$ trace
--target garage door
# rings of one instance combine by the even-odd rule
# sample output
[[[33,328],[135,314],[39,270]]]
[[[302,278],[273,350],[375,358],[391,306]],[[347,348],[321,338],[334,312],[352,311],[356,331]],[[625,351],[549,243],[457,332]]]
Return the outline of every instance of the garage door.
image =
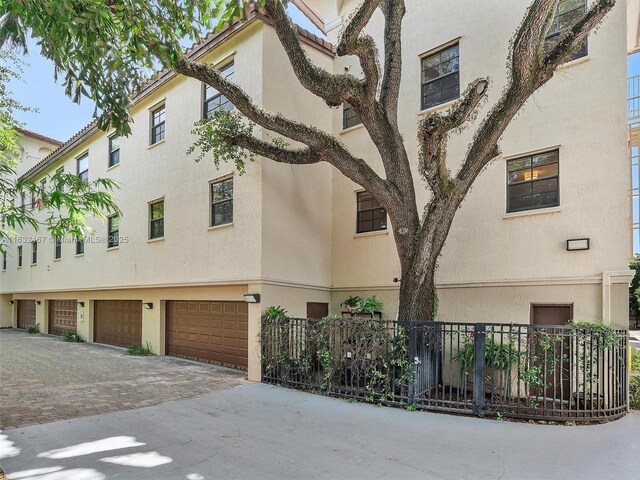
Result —
[[[103,300],[99,301],[95,301],[94,320],[94,342],[126,347],[133,344],[141,344],[142,340],[141,332],[142,328],[142,301],[135,300],[131,301],[113,300]]]
[[[77,300],[49,300],[49,333],[56,335],[63,335],[69,332],[77,332]]]
[[[35,300],[17,300],[18,310],[18,320],[17,324],[18,328],[24,329],[28,327],[36,324],[36,304]]]
[[[248,333],[248,305],[244,302],[177,301],[167,301],[167,307],[166,350],[167,354],[190,359],[240,368],[247,369]]]

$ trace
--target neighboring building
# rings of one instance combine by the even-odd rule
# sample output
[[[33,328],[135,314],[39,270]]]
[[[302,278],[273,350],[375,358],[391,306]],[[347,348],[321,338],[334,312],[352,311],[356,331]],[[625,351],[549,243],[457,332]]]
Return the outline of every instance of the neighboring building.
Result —
[[[395,246],[385,212],[362,189],[326,164],[296,167],[257,158],[241,176],[228,164],[217,170],[210,161],[197,162],[185,152],[193,142],[192,125],[213,108],[230,108],[224,98],[195,80],[163,72],[133,99],[131,137],[118,139],[89,125],[37,165],[24,165],[22,173],[37,181],[61,167],[89,179],[108,176],[122,185],[116,196],[124,216],[94,225],[98,235],[82,244],[53,240],[37,245],[22,245],[23,267],[18,267],[18,248],[12,251],[0,279],[2,326],[38,322],[42,331],[56,333],[75,328],[87,340],[119,345],[150,342],[153,351],[249,368],[249,379],[259,379],[257,336],[261,313],[268,305],[282,305],[295,317],[340,312],[340,304],[348,295],[379,295],[385,303],[385,317],[396,316],[399,268]],[[624,5],[619,4],[577,57],[534,96],[504,134],[503,156],[487,168],[460,209],[443,252],[438,273],[440,320],[520,323],[600,319],[625,327],[629,274],[627,123],[624,85],[626,76],[625,36],[627,19]],[[442,0],[411,0],[404,21],[404,67],[399,118],[411,158],[417,158],[416,123],[427,112],[445,109],[474,78],[488,75],[493,81],[488,104],[494,103],[506,81],[506,63],[509,41],[524,14],[525,4],[492,0],[476,6]],[[246,21],[230,31],[209,36],[189,53],[224,69],[264,107],[335,133],[351,150],[380,169],[377,153],[353,110],[330,109],[299,85],[272,27],[254,10]],[[358,3],[354,0],[295,1],[334,43],[343,21]],[[331,44],[301,29],[300,34],[310,58],[318,65],[336,72],[358,69],[356,60],[335,57]],[[452,169],[467,149],[473,128],[451,139],[449,156]],[[382,17],[377,12],[368,30],[382,46]],[[567,251],[567,240],[589,238],[589,250]],[[416,173],[419,201],[425,205],[429,193]],[[245,303],[244,294],[260,294],[260,303]]]

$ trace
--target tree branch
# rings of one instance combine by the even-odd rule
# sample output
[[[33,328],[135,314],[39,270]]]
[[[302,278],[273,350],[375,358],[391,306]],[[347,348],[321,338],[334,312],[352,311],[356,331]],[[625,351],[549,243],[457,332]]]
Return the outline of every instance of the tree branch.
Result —
[[[384,44],[385,58],[383,79],[381,84],[380,101],[384,108],[389,121],[397,126],[397,114],[400,84],[402,72],[402,53],[401,42],[402,20],[406,12],[404,0],[384,0],[382,4],[382,10],[385,17]]]
[[[287,14],[282,1],[274,0],[266,0],[265,9],[271,20],[281,43],[289,59],[295,73],[302,85],[309,91],[323,99],[330,106],[338,106],[351,97],[364,97],[365,82],[349,74],[332,74],[312,63],[302,47],[295,27],[292,23]]]
[[[297,149],[289,149],[274,143],[266,142],[252,135],[236,135],[227,137],[226,141],[230,144],[238,146],[246,149],[257,155],[263,156],[277,162],[295,165],[305,165],[319,163],[321,160],[321,156],[313,151],[309,146]]]

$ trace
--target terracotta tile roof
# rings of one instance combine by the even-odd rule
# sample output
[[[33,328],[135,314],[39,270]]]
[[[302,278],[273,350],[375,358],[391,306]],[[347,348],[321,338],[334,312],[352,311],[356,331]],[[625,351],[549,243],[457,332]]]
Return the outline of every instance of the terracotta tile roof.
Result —
[[[236,32],[258,19],[271,26],[273,24],[261,8],[251,3],[247,8],[244,20],[233,24],[222,32],[212,31],[186,50],[185,54],[191,59],[201,58],[213,48]],[[47,167],[74,148],[99,131],[97,127],[97,120],[94,120],[63,143],[52,139],[48,139],[60,146],[25,173],[22,177],[29,178],[41,172]],[[153,76],[142,86],[140,90],[132,95],[131,106],[141,101],[162,85],[178,74],[172,70],[163,70]],[[333,57],[335,56],[334,48],[331,43],[296,25],[301,41]]]
[[[22,135],[26,136],[57,146],[63,145],[63,142],[27,129],[20,127],[15,127],[17,131],[21,133]]]

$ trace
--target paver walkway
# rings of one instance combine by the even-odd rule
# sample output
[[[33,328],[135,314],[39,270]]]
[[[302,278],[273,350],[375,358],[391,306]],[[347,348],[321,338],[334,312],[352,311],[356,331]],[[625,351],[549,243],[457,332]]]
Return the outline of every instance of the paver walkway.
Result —
[[[0,333],[0,430],[22,426],[150,406],[173,400],[188,399],[244,383],[245,373],[225,368],[189,362],[170,357],[132,357],[125,355],[123,350],[92,344],[63,342],[60,338],[44,335],[30,335],[18,330],[2,329]]]

